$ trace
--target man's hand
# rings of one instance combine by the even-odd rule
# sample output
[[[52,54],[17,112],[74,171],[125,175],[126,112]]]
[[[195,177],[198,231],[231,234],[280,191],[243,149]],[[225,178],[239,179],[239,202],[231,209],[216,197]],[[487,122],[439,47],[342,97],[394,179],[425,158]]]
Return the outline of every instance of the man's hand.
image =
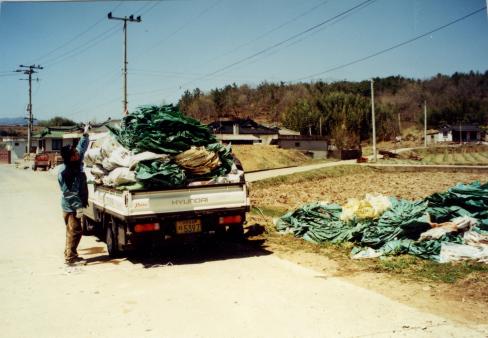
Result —
[[[88,134],[89,129],[91,129],[90,125],[88,124],[90,123],[86,124],[85,125],[83,133],[84,135]]]
[[[83,214],[83,209],[80,208],[76,210],[76,214],[75,217],[79,219],[81,219],[81,218]]]

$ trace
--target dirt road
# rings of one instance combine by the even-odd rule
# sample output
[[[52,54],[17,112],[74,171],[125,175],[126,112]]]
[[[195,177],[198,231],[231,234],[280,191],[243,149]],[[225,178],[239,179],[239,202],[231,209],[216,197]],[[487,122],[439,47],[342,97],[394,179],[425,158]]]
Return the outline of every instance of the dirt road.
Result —
[[[54,176],[48,173],[19,170],[8,166],[0,166],[0,227],[2,231],[0,242],[0,337],[314,337],[337,336],[352,337],[365,336],[384,337],[395,336],[436,337],[484,337],[488,335],[488,326],[467,326],[427,313],[421,312],[368,290],[357,287],[341,279],[328,276],[327,271],[317,272],[278,258],[256,243],[232,244],[224,243],[200,247],[190,246],[145,258],[110,260],[106,254],[104,244],[96,241],[94,237],[83,237],[78,252],[87,259],[88,265],[67,269],[63,264],[64,226],[61,216],[57,184]]]
[[[320,163],[300,166],[267,170],[254,172],[245,174],[246,180],[250,182],[267,179],[278,176],[287,175],[319,169],[336,166],[350,164],[356,164],[356,160],[342,160],[344,161],[328,162]]]

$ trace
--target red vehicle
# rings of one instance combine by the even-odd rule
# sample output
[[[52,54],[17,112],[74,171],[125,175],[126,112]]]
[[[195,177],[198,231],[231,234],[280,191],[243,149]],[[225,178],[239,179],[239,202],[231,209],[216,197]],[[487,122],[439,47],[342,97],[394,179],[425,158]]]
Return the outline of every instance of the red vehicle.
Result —
[[[57,152],[45,152],[37,154],[36,154],[35,158],[34,163],[31,168],[35,171],[39,168],[43,168],[46,170],[50,169],[50,168],[62,163],[62,159],[59,153]]]

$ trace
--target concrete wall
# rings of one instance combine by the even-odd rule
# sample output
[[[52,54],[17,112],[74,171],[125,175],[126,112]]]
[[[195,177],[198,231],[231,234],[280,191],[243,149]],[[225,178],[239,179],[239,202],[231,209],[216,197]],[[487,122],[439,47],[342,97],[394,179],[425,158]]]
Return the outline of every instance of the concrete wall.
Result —
[[[52,148],[52,140],[54,139],[47,138],[49,139],[45,139],[45,147],[44,151],[60,151],[60,149],[54,150]],[[70,145],[74,144],[74,140],[76,139],[59,139],[63,141],[62,142],[61,148],[63,146]]]
[[[274,134],[268,135],[264,135],[258,134],[260,135],[253,135],[261,139],[261,144],[268,145],[270,145],[272,140],[277,139],[278,137],[278,135]]]
[[[446,137],[441,131],[440,133],[436,134],[435,135],[435,143],[442,142],[452,142],[453,138],[452,137],[452,132],[448,132]]]
[[[313,159],[326,159],[328,156],[328,152],[326,151],[309,151],[312,153],[313,157]]]
[[[10,139],[10,140],[5,141],[7,150],[11,151],[11,160],[12,162],[16,160],[22,159],[26,150],[26,140],[21,139],[19,140],[15,140]]]
[[[467,132],[462,132],[462,138],[464,142],[475,142],[481,140],[481,133],[479,132],[473,131],[469,131]],[[447,136],[444,136],[442,132],[433,135],[434,137],[434,143],[448,142],[452,142],[455,141],[453,136],[453,132],[451,131],[447,133]],[[456,132],[456,141],[459,141],[459,132]],[[429,142],[429,137],[428,139],[428,144]]]
[[[294,149],[306,151],[327,151],[327,141],[323,140],[311,140],[295,139],[297,140],[289,139],[291,140],[283,139],[278,139],[278,145],[283,148],[288,149]]]
[[[19,159],[22,159],[24,155],[26,148],[27,141],[12,141],[11,151],[11,158],[12,162]],[[19,145],[14,145],[17,144]]]

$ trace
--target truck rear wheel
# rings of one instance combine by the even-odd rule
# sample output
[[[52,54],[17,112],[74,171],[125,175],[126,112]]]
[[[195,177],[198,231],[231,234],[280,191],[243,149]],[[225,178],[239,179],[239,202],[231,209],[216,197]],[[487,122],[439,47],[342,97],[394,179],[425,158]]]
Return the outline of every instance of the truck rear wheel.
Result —
[[[90,227],[89,222],[86,216],[84,215],[82,215],[81,220],[82,232],[83,236],[88,236],[93,235],[92,227]]]
[[[117,235],[116,237],[115,224],[113,218],[111,218],[108,223],[106,227],[106,242],[108,254],[110,257],[115,258],[119,256],[120,252],[118,248]]]
[[[241,224],[235,224],[237,225],[233,225],[229,226],[228,231],[228,235],[231,240],[238,241],[242,240],[244,238],[243,233],[244,235],[243,225]]]

